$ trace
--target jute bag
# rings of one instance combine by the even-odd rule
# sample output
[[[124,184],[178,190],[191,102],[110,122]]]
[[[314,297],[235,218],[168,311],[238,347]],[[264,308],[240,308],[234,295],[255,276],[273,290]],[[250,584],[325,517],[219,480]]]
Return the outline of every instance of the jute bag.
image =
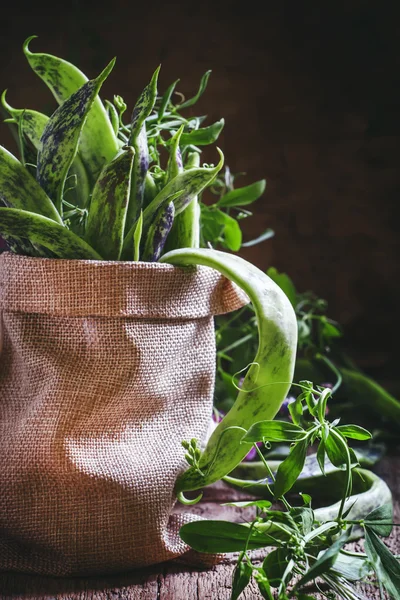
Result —
[[[0,257],[0,299],[2,342],[0,366],[0,569],[56,575],[70,575],[114,572],[165,561],[183,555],[189,548],[179,539],[179,528],[191,516],[174,512],[174,483],[186,466],[181,440],[204,439],[212,411],[215,364],[213,315],[237,309],[247,301],[237,288],[215,271],[204,267],[183,269],[164,264],[38,259],[4,253]]]

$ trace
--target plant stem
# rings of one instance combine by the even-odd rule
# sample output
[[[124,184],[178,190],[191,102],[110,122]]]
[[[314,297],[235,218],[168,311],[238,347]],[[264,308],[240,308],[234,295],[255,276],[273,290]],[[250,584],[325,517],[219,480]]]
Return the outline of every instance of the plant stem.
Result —
[[[252,444],[255,448],[258,454],[266,469],[269,476],[275,484],[275,477],[259,447],[258,447],[257,443]],[[287,510],[291,510],[291,506],[287,501],[283,495],[281,498],[280,498],[282,502]],[[267,481],[265,483],[268,490],[272,497],[274,495]]]

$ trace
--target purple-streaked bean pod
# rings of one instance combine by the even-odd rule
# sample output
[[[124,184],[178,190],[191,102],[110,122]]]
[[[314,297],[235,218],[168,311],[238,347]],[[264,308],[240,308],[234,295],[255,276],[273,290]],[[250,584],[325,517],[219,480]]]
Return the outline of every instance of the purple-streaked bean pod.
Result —
[[[161,255],[168,235],[170,231],[174,220],[175,210],[174,204],[172,201],[165,207],[161,207],[157,213],[153,222],[148,231],[145,245],[142,257],[142,261],[153,262],[157,262]]]
[[[196,248],[200,246],[200,208],[197,194],[183,211],[175,217],[174,223],[166,244],[166,251],[182,248]],[[198,168],[200,163],[200,154],[197,152],[191,152],[188,156],[185,167],[187,169]]]
[[[143,207],[144,201],[145,181],[149,166],[149,152],[147,138],[145,121],[152,112],[157,96],[157,83],[160,67],[158,67],[154,73],[150,82],[144,89],[136,103],[132,113],[131,124],[131,129],[129,139],[129,145],[134,147],[135,153],[135,157],[132,175],[131,188],[126,224],[126,232],[130,230],[135,224]]]
[[[81,133],[87,117],[102,85],[114,66],[115,60],[112,60],[109,64],[97,78],[86,83],[69,97],[52,115],[46,125],[42,134],[38,151],[37,172],[37,181],[53,201],[58,211],[62,215],[62,203],[63,193],[66,177],[77,152]]]
[[[79,151],[92,183],[96,180],[104,164],[110,162],[115,156],[119,150],[120,146],[105,108],[100,98],[97,94],[94,99],[80,136],[79,143]],[[64,60],[49,54],[31,52],[28,47],[31,40],[38,36],[31,36],[24,42],[23,50],[32,69],[46,84],[53,94],[57,102],[61,105],[83,86],[88,83],[88,78],[74,65]]]

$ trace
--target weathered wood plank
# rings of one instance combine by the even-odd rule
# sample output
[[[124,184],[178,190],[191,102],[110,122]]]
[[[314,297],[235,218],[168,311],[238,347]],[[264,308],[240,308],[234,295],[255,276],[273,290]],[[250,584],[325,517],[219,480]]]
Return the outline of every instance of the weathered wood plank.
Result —
[[[200,570],[185,566],[170,563],[121,575],[77,579],[69,578],[48,578],[24,574],[6,573],[0,574],[0,600],[230,600],[232,574],[237,555],[227,555],[223,562],[211,569]],[[230,519],[239,522],[250,519],[254,513],[252,508],[242,509],[220,506],[222,502],[247,497],[219,482],[207,490],[202,503],[192,507],[177,507],[181,511],[190,510],[206,518]],[[400,457],[385,457],[377,468],[377,473],[386,480],[391,488],[395,499],[395,520],[400,523]],[[386,542],[393,552],[400,553],[400,530],[398,527]],[[244,593],[241,600],[260,600],[261,596],[253,584]],[[369,600],[379,600],[379,591],[364,587],[364,592]],[[263,551],[256,551],[254,558],[262,559]],[[353,546],[362,548],[362,542]]]

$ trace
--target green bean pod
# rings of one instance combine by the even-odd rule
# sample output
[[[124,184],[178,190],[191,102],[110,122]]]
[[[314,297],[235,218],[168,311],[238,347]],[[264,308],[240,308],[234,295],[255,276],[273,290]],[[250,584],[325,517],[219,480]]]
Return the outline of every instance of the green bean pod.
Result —
[[[173,225],[172,229],[168,237],[166,245],[166,251],[182,248],[198,248],[200,245],[200,207],[197,194],[181,213],[176,216]],[[200,154],[197,152],[191,152],[188,156],[185,169],[198,168],[200,163]]]
[[[96,79],[88,81],[78,90],[71,95],[53,114],[46,125],[41,138],[38,152],[37,179],[39,183],[56,205],[57,210],[62,214],[62,202],[65,179],[77,152],[80,135],[90,109],[103,83],[113,68],[115,61],[113,60]]]
[[[259,338],[259,346],[256,356],[247,373],[234,405],[213,432],[200,459],[199,469],[191,467],[179,477],[176,486],[177,493],[198,489],[222,478],[232,471],[248,452],[250,446],[240,443],[244,431],[257,421],[273,419],[283,401],[286,397],[292,381],[297,344],[297,322],[293,308],[283,291],[263,272],[240,257],[209,249],[184,249],[173,251],[163,256],[160,261],[182,266],[192,264],[208,266],[217,270],[242,288],[252,302],[257,319]]]
[[[129,139],[129,145],[133,146],[135,150],[135,155],[131,186],[131,191],[128,209],[127,220],[126,226],[128,231],[136,222],[144,203],[145,181],[149,166],[149,152],[147,138],[145,121],[151,113],[154,107],[157,96],[157,84],[160,67],[158,67],[154,73],[150,82],[144,89],[136,103],[132,113],[131,124],[131,129]]]
[[[169,159],[167,165],[167,183],[176,177],[180,173],[183,171],[182,155],[180,149],[180,140],[183,133],[184,124],[182,124],[170,141],[169,152]]]
[[[97,95],[93,102],[82,131],[79,144],[79,151],[92,182],[96,180],[104,164],[110,162],[119,150],[120,146],[105,108]],[[51,55],[42,53],[32,53],[29,49],[29,41],[38,36],[32,36],[24,42],[23,50],[28,61],[33,70],[47,85],[60,105],[64,103],[69,97],[88,82],[88,78],[76,67],[67,61]]]
[[[281,524],[269,519],[252,524],[248,523],[241,524],[221,521],[197,521],[186,524],[180,529],[180,537],[195,550],[208,553],[224,552],[242,552],[245,543],[247,549],[254,549],[269,546],[279,546],[281,540],[289,541],[292,533]],[[372,472],[360,468],[354,474],[356,493],[348,498],[345,507],[352,507],[346,519],[355,521],[362,520],[368,513],[384,504],[392,502],[391,492],[385,482]],[[314,523],[330,523],[334,524],[339,512],[340,502],[314,510]],[[359,538],[363,535],[363,529],[357,525],[352,531],[349,541]],[[220,533],[224,531],[225,536],[218,535],[219,545],[216,549],[215,529]],[[337,481],[329,481],[329,476],[326,485],[337,485]],[[342,477],[346,476],[341,472]]]
[[[100,252],[105,260],[119,260],[121,254],[125,224],[131,184],[131,175],[134,156],[134,151],[132,147],[126,146],[120,154],[104,167],[94,187],[90,207],[85,239],[95,250]]]
[[[22,133],[37,151],[40,146],[40,140],[44,130],[49,121],[49,117],[37,111],[29,109],[16,109],[10,106],[6,101],[5,92],[3,92],[1,100],[4,107],[14,119],[21,129]],[[77,183],[74,189],[65,194],[65,198],[72,203],[84,208],[88,202],[90,194],[90,187],[88,178],[85,167],[78,153],[74,159],[67,176],[76,178]]]
[[[12,208],[25,210],[33,213],[37,213],[55,221],[61,225],[63,225],[61,217],[54,205],[45,192],[21,163],[20,161],[4,148],[0,145],[0,180],[1,200],[7,207]]]
[[[384,504],[392,502],[392,495],[390,490],[386,483],[376,474],[366,469],[355,469],[353,472],[353,494],[347,499],[345,507],[353,506],[345,519],[352,520],[358,520],[364,518],[368,513]],[[315,510],[315,519],[321,522],[333,520],[337,517],[341,501],[339,500],[333,504]],[[343,490],[345,474],[342,470],[339,474],[332,472],[330,481],[328,475],[325,485],[332,486],[332,489]]]
[[[158,209],[174,197],[175,211],[175,216],[181,212],[206,186],[211,184],[222,167],[224,158],[222,152],[218,149],[220,156],[220,162],[214,167],[193,168],[179,174],[166,185],[146,208],[143,213],[143,231],[146,232],[150,226]],[[126,235],[124,241],[122,256],[129,260],[132,244],[133,234],[135,227],[135,223]]]
[[[129,229],[132,223],[136,223],[138,216],[143,208],[146,178],[150,162],[146,131],[146,126],[143,124],[139,134],[132,143],[135,150],[135,156],[132,177],[130,198],[129,202],[127,220],[127,228]]]
[[[7,240],[8,238],[20,240],[27,238],[35,247],[38,245],[50,251],[54,257],[69,259],[78,259],[101,260],[101,256],[83,240],[69,230],[53,220],[38,214],[14,208],[0,208],[0,229],[2,237]]]
[[[145,181],[144,198],[144,207],[147,207],[150,203],[156,196],[158,192],[158,189],[156,184],[150,172],[148,171],[146,175]]]
[[[325,460],[325,475],[321,472],[316,453],[307,456],[303,470],[291,489],[291,493],[298,493],[302,492],[309,493],[315,499],[326,501],[332,498],[332,492],[335,488],[331,486],[334,476],[329,479],[324,478],[332,473],[343,472],[332,464],[329,460]],[[241,462],[224,480],[232,486],[259,497],[271,499],[271,495],[270,490],[273,490],[274,485],[271,481],[267,484],[265,480],[267,476],[265,465],[262,461]],[[382,450],[365,450],[359,451],[355,448],[355,453],[361,467],[369,467],[376,463],[382,456]],[[275,475],[282,461],[280,460],[270,460],[266,459],[269,467]]]
[[[142,257],[142,261],[153,262],[158,261],[164,248],[165,242],[173,224],[175,211],[175,207],[173,202],[170,202],[166,207],[162,206],[156,214],[154,221],[150,227],[147,235],[146,242]]]

